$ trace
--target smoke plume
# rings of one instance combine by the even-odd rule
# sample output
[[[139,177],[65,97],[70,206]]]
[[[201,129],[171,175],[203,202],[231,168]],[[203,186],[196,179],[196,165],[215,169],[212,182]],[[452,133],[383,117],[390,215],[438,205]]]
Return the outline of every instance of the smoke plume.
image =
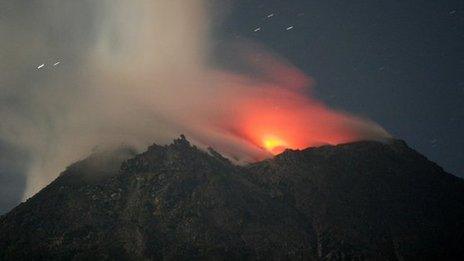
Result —
[[[26,192],[24,198],[31,196],[57,176],[67,165],[85,156],[97,146],[105,147],[126,144],[141,149],[153,142],[165,143],[184,132],[199,146],[210,146],[242,163],[264,158],[285,148],[300,148],[328,143],[333,144],[361,139],[378,139],[389,135],[380,127],[369,121],[344,113],[332,110],[310,97],[311,79],[283,60],[255,45],[248,45],[237,55],[248,70],[243,73],[224,72],[212,66],[214,59],[211,55],[214,42],[211,36],[211,24],[220,22],[210,15],[212,7],[209,0],[141,0],[137,1],[117,0],[50,0],[46,1],[4,1],[0,7],[0,115],[0,139],[29,153],[32,159],[28,167]]]

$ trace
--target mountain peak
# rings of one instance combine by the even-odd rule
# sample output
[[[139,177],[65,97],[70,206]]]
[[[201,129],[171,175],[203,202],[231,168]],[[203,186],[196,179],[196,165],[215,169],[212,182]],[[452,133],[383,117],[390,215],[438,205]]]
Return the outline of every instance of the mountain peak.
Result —
[[[174,140],[173,143],[174,146],[181,147],[191,147],[190,143],[185,136],[186,135],[181,134],[179,138]]]
[[[169,145],[162,146],[155,144],[151,145],[146,152],[144,152],[126,161],[122,165],[121,170],[127,172],[138,173],[142,172],[159,171],[161,170],[166,171],[174,169],[180,169],[199,168],[204,167],[210,164],[225,164],[229,165],[232,164],[216,151],[209,149],[210,154],[202,150],[191,144],[183,134],[180,138],[176,139]]]
[[[201,151],[182,136],[171,144],[163,146],[154,144],[141,154],[121,157],[109,156],[114,154],[95,155],[70,167],[56,180],[32,198],[0,218],[0,260],[37,259],[211,259],[223,259],[362,260],[412,260],[435,259],[461,260],[464,256],[461,242],[464,235],[464,181],[447,173],[399,140],[391,140],[383,142],[368,141],[300,150],[289,150],[271,159],[245,166],[235,166],[213,149]],[[81,175],[102,177],[91,182],[78,180]]]

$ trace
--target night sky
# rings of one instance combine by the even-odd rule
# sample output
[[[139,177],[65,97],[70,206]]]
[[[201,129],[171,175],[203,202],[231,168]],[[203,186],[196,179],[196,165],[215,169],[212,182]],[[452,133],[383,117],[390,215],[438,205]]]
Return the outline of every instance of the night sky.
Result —
[[[316,97],[332,107],[371,119],[382,126],[395,137],[404,140],[412,147],[453,174],[464,178],[464,1],[379,1],[233,0],[233,6],[227,14],[223,12],[216,14],[226,18],[215,28],[217,53],[224,53],[225,43],[236,41],[247,41],[259,43],[285,58],[316,81],[313,91]],[[0,214],[20,202],[25,184],[24,167],[14,159],[22,158],[26,161],[29,156],[4,142],[0,139]],[[227,59],[219,57],[220,63],[227,65]]]
[[[286,58],[306,73],[314,78],[317,84],[314,88],[316,96],[331,106],[373,119],[389,131],[393,136],[405,140],[409,145],[440,165],[447,171],[464,178],[464,1],[281,1],[273,0],[259,1],[243,0],[234,2],[236,7],[220,33],[232,38],[246,38],[262,43]]]

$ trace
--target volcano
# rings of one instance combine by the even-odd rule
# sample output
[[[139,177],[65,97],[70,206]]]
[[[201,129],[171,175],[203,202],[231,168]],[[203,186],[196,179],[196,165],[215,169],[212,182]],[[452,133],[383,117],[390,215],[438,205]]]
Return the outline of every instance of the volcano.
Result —
[[[297,150],[287,150],[270,159],[244,166],[235,165],[212,149],[205,151],[193,146],[183,136],[169,145],[163,146],[154,144],[141,154],[128,149],[97,153],[68,167],[57,179],[33,197],[0,218],[0,260],[205,260],[232,260],[239,259],[264,260],[462,260],[464,256],[464,180],[450,174],[409,147],[401,140],[391,139],[384,142],[365,141]]]

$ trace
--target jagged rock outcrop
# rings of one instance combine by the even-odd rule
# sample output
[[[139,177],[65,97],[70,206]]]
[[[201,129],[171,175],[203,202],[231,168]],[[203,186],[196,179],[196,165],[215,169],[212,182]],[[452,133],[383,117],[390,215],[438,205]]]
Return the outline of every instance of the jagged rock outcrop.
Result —
[[[274,260],[374,260],[458,259],[464,257],[461,243],[464,238],[464,181],[445,172],[439,167],[411,149],[403,141],[393,140],[385,143],[375,142],[360,142],[336,146],[327,146],[299,151],[288,150],[274,158],[246,166],[236,166],[211,148],[208,153],[193,146],[183,137],[166,146],[151,145],[146,152],[137,155],[132,151],[126,150],[97,154],[72,165],[47,187],[0,219],[0,260],[96,260],[185,260],[200,259],[223,260],[247,259]]]

